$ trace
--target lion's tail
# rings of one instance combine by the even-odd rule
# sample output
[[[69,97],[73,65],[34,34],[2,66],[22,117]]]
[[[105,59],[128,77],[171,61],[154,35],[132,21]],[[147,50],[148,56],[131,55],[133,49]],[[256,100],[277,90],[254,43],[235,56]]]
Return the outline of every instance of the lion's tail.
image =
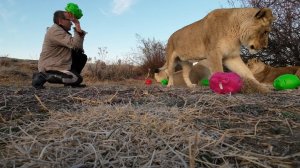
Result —
[[[174,48],[172,40],[172,35],[171,37],[168,41],[166,51],[166,61],[164,65],[162,67],[155,70],[156,72],[154,73],[157,73],[161,71],[167,70],[168,68],[168,61],[169,63],[168,59],[171,58],[171,55],[174,50]]]

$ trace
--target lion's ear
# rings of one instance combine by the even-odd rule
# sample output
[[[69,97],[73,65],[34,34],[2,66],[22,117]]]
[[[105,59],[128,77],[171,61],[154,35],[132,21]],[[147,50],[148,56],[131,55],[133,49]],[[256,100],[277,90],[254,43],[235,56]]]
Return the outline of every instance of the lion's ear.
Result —
[[[266,21],[272,22],[274,18],[273,19],[272,10],[269,8],[263,8],[261,9],[255,14],[255,18],[258,19],[262,19]]]

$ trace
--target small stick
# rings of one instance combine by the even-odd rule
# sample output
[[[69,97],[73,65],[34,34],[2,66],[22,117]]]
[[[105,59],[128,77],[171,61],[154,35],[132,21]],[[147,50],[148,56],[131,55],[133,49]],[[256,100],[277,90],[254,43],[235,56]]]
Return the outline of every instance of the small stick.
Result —
[[[146,78],[145,79],[149,78],[151,69],[149,68],[148,67],[148,72]]]
[[[148,168],[149,167],[150,168],[153,161],[153,159],[155,155],[156,150],[154,150],[150,161],[149,164]]]
[[[43,109],[48,111],[49,112],[50,111],[42,102],[39,97],[35,94],[34,95],[35,97],[43,108]]]
[[[4,104],[5,102],[4,106],[0,107],[0,110],[3,108],[7,107],[7,100],[5,95],[3,95],[4,99]]]
[[[195,150],[196,151],[195,147],[196,149],[198,142],[198,135],[195,135],[194,144],[192,142],[192,138],[194,137],[190,137],[189,142],[189,153],[190,157],[189,155],[190,163],[190,168],[195,168],[195,152],[196,154]]]
[[[293,132],[291,127],[288,121],[288,119],[285,119],[285,120],[290,131],[293,136]]]
[[[261,120],[260,118],[259,120],[255,125],[255,129],[254,136],[256,136],[257,131],[257,127]]]

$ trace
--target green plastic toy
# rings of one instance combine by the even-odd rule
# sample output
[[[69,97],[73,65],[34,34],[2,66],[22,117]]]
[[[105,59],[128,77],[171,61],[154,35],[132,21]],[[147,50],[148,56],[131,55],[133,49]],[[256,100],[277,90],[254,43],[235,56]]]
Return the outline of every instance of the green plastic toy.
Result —
[[[200,83],[201,85],[205,86],[209,86],[209,80],[206,78],[205,78],[201,80]]]
[[[300,86],[300,81],[299,77],[293,74],[286,74],[282,75],[278,77],[274,80],[273,85],[276,90],[295,89]]]
[[[82,11],[78,6],[77,4],[73,3],[68,3],[66,7],[65,8],[66,11],[71,13],[77,18],[75,19],[79,19],[83,16]]]
[[[161,83],[164,87],[165,86],[168,84],[168,80],[167,79],[163,79],[162,81],[161,79]]]

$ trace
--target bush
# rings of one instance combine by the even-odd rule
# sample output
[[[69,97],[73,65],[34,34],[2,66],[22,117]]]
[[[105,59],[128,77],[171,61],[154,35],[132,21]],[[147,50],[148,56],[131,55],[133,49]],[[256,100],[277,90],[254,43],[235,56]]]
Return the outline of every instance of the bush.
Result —
[[[116,81],[133,78],[140,77],[138,76],[142,75],[140,68],[132,64],[127,61],[123,61],[119,60],[115,63],[107,63],[104,61],[107,56],[108,52],[106,47],[102,47],[97,48],[99,49],[98,55],[101,59],[94,58],[94,62],[90,57],[89,61],[86,65],[83,72],[85,77],[92,80],[101,80],[99,81],[108,80],[112,80]]]
[[[91,58],[88,59],[89,61],[85,67],[84,74],[87,78],[94,80],[121,80],[133,78],[140,78],[141,76],[145,76],[150,75],[154,73],[155,69],[162,67],[165,61],[165,44],[161,42],[154,39],[144,39],[137,35],[138,40],[139,44],[137,48],[138,52],[130,60],[120,60],[116,63],[112,63],[108,64],[108,63],[104,61],[106,59],[108,52],[106,47],[99,47],[98,55],[100,59],[94,58],[94,62]]]
[[[135,65],[125,64],[113,63],[109,65],[107,65],[103,62],[99,61],[94,62],[96,63],[88,63],[86,66],[85,72],[84,75],[89,78],[93,80],[102,80],[100,81],[107,80],[111,80],[116,81],[128,79],[133,78],[135,78],[141,75],[142,75],[141,72],[138,67],[134,66]]]
[[[154,73],[155,69],[159,68],[163,66],[165,62],[165,51],[166,45],[162,42],[158,41],[153,38],[154,39],[146,39],[142,38],[139,36],[137,36],[139,42],[138,49],[139,50],[138,54],[137,59],[140,60],[140,67],[143,73],[145,74],[150,72],[152,74]]]

